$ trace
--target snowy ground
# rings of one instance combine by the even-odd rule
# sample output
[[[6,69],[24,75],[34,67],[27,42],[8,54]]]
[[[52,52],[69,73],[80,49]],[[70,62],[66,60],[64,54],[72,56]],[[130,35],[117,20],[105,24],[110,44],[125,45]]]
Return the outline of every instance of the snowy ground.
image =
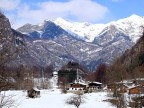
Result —
[[[7,95],[11,94],[15,96],[14,97],[18,105],[19,106],[13,108],[76,108],[72,105],[69,105],[64,102],[71,96],[75,94],[67,93],[68,94],[63,94],[58,90],[41,90],[41,97],[32,99],[27,97],[26,96],[26,92],[22,91],[7,91],[6,94]],[[107,102],[102,101],[108,98],[107,95],[107,93],[105,92],[98,92],[96,93],[84,94],[85,98],[85,103],[81,104],[80,107],[81,108],[116,108],[113,106],[111,106],[111,104]]]

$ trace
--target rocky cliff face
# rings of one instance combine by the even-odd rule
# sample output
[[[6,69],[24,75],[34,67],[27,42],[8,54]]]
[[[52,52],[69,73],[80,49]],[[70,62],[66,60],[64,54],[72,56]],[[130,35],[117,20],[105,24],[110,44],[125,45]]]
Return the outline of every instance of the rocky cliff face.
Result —
[[[22,37],[20,35],[16,34],[16,31],[11,28],[9,21],[1,12],[0,15],[0,64],[1,66],[14,60],[18,55],[20,50],[22,50],[22,46],[20,45],[23,45],[19,42],[23,42],[24,44],[24,41]]]

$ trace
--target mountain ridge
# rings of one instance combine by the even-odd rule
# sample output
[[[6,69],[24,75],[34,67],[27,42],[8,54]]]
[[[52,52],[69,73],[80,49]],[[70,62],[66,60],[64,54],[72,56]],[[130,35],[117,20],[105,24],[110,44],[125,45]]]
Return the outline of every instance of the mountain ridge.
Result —
[[[37,25],[29,25],[32,28],[37,31],[41,31],[38,29],[35,29],[36,26],[38,27],[36,28],[42,28],[43,25],[44,27],[45,22],[46,22],[50,21],[59,26],[70,34],[87,42],[93,42],[96,37],[107,27],[108,27],[112,25],[116,26],[118,29],[124,32],[125,32],[125,34],[129,35],[131,39],[135,44],[136,42],[141,34],[140,35],[140,30],[141,26],[144,26],[144,18],[140,16],[134,14],[129,17],[117,20],[118,21],[112,21],[108,23],[104,24],[94,24],[86,22],[81,22],[83,23],[69,21],[65,20],[62,18],[58,18],[54,21],[46,20],[44,22]],[[23,33],[25,32],[22,30],[23,26],[17,29],[17,30]]]

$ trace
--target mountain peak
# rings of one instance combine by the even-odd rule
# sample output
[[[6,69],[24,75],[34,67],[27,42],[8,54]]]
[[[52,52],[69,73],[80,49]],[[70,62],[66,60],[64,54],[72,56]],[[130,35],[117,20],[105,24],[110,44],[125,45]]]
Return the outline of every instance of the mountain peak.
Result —
[[[142,23],[144,22],[144,18],[141,16],[139,16],[135,14],[134,14],[124,19],[131,21],[131,22]]]
[[[68,22],[66,20],[60,17],[59,17],[53,22]]]
[[[134,22],[139,24],[140,23],[144,22],[144,18],[135,14],[132,14],[132,15],[126,18],[120,19],[117,21],[115,22],[121,22],[119,23],[124,22]]]
[[[125,18],[131,21],[142,21],[143,23],[144,19],[144,18],[135,14],[133,14],[127,18]]]
[[[127,18],[143,18],[141,16],[134,14],[133,14],[129,17]]]

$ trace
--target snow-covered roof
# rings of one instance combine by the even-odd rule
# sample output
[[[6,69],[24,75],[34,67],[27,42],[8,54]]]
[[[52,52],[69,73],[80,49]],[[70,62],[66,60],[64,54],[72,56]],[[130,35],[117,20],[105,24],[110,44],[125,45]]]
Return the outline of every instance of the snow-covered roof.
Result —
[[[116,82],[119,83],[133,83],[135,81],[144,81],[144,78],[138,78],[134,79],[124,80],[120,82]]]
[[[126,83],[128,84],[129,82],[129,84],[134,82],[131,80],[124,80],[120,82],[117,82],[117,84],[121,83],[119,84]]]
[[[53,74],[58,74],[58,72],[56,71],[54,71]]]
[[[80,82],[76,82],[82,85],[88,85],[86,83]]]
[[[76,84],[87,85],[86,83],[82,82],[75,82],[73,83],[69,83],[72,84]]]
[[[33,90],[38,91],[40,90],[35,87],[33,87]]]
[[[103,83],[97,82],[91,82],[89,83],[101,84]]]
[[[133,86],[129,86],[128,89],[131,89],[136,87],[140,87],[142,85],[131,85]]]

